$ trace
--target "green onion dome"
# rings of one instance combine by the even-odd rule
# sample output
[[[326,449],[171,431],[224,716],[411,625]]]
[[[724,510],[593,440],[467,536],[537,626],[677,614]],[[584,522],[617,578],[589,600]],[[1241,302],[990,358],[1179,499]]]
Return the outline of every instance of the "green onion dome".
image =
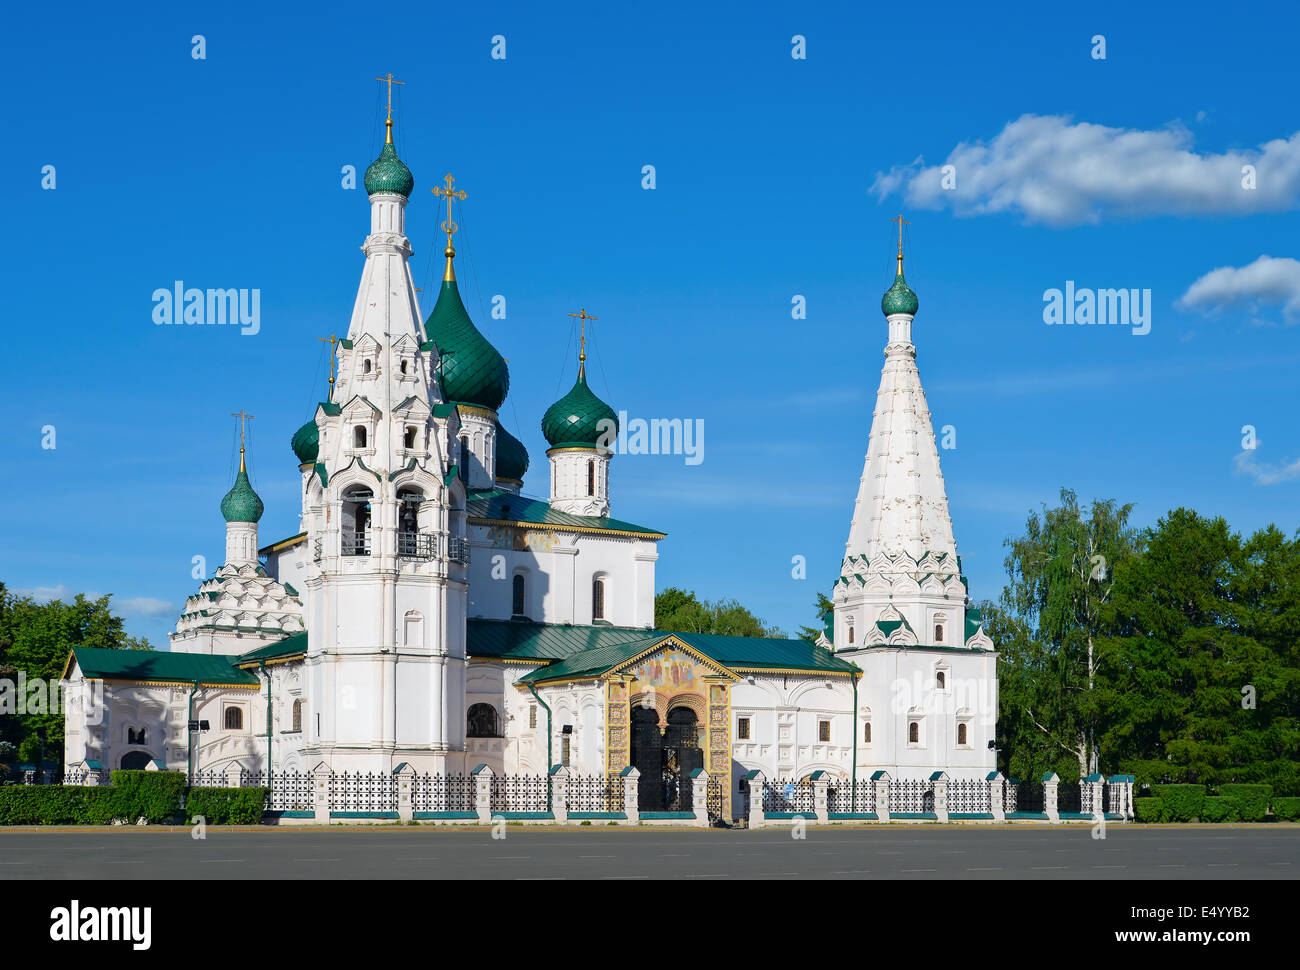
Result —
[[[364,178],[364,186],[368,195],[383,193],[394,193],[408,198],[414,187],[413,177],[410,171],[398,156],[391,141],[385,144],[378,158],[368,166]]]
[[[902,257],[900,252],[896,277],[892,285],[883,295],[881,305],[883,313],[887,316],[894,314],[904,314],[915,315],[919,304],[917,296],[908,285],[903,274]]]
[[[502,356],[472,323],[459,294],[456,280],[444,279],[436,304],[425,323],[425,333],[441,355],[441,384],[445,401],[474,405],[497,411],[510,389],[508,366]]]
[[[241,451],[241,466],[234,485],[221,501],[221,512],[226,522],[246,522],[255,523],[259,521],[264,511],[264,504],[251,486],[246,470],[243,455]]]
[[[597,397],[587,385],[584,367],[580,366],[577,381],[569,392],[546,411],[542,423],[543,434],[552,447],[587,447],[610,446],[618,428],[617,416],[613,409]]]
[[[318,457],[319,443],[319,430],[314,420],[311,420],[298,429],[294,434],[291,440],[291,447],[300,464],[314,463]]]
[[[528,453],[522,442],[507,431],[497,421],[495,443],[495,478],[522,481],[530,463]]]

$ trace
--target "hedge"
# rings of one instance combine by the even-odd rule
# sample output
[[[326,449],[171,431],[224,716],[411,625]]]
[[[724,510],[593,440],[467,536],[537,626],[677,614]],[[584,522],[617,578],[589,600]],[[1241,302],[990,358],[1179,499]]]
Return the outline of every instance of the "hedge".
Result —
[[[132,823],[142,816],[151,824],[158,824],[179,819],[182,814],[182,802],[186,787],[185,773],[171,771],[115,770],[111,774],[111,787],[120,793],[122,814]]]
[[[1242,806],[1241,800],[1233,796],[1214,796],[1205,798],[1204,806],[1202,810],[1201,821],[1217,823],[1226,822],[1236,822],[1241,820]]]
[[[1197,784],[1166,784],[1153,786],[1154,794],[1160,798],[1163,806],[1163,821],[1176,822],[1189,822],[1200,817],[1202,813],[1206,796],[1205,786]],[[1234,794],[1225,791],[1224,794]]]
[[[0,825],[110,824],[115,818],[125,817],[120,808],[122,803],[120,792],[110,787],[91,787],[47,785],[0,786]]]
[[[186,824],[192,824],[200,815],[206,824],[260,824],[267,793],[267,788],[228,788],[202,787],[191,789],[186,800]]]
[[[1295,821],[1300,820],[1300,797],[1277,797],[1272,799],[1272,811],[1276,819],[1280,821]]]
[[[1135,818],[1138,822],[1150,823],[1161,822],[1165,820],[1165,807],[1162,798],[1145,796],[1134,798],[1133,802]]]
[[[1241,801],[1241,811],[1240,820],[1246,822],[1256,822],[1263,821],[1267,813],[1272,792],[1271,786],[1266,784],[1250,784],[1226,783],[1219,786],[1219,795],[1233,797]]]

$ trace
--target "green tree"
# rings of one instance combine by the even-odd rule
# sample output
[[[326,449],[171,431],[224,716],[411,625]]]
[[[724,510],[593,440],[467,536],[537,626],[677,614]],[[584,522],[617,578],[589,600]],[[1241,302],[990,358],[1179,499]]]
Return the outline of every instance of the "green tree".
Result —
[[[1021,760],[1037,763],[1047,758],[1050,750],[1071,755],[1081,776],[1098,770],[1097,639],[1103,635],[1103,610],[1111,594],[1114,568],[1140,551],[1141,534],[1127,523],[1133,506],[1097,499],[1084,513],[1073,490],[1061,489],[1059,507],[1029,514],[1024,535],[1007,541],[1008,553],[1005,562],[1009,578],[998,609],[989,613],[994,631],[1006,641],[995,639],[1003,653],[1000,662],[1000,718],[1006,722],[1003,742],[1012,761],[1020,748]],[[1076,772],[1058,772],[1068,779]]]
[[[823,593],[819,592],[815,605],[817,626],[799,626],[798,631],[798,638],[813,642],[824,632],[827,613],[833,613],[834,607],[833,601]]]
[[[712,602],[698,600],[694,592],[673,587],[664,590],[655,597],[655,625],[657,629],[680,632],[718,634],[749,637],[783,638],[786,634],[778,628],[770,627],[733,599],[725,599]]]

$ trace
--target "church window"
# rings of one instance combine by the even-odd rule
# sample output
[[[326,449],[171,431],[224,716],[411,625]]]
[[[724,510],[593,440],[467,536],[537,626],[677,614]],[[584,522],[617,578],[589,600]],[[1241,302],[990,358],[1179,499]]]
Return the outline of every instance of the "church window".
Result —
[[[737,740],[749,740],[751,736],[750,717],[739,717],[737,720]]]
[[[944,629],[942,624],[936,624],[934,636],[936,645],[944,642]]]
[[[592,589],[592,605],[593,620],[601,619],[605,619],[605,596],[604,583],[603,579],[597,578],[593,580]]]
[[[370,554],[370,505],[372,494],[369,489],[359,486],[354,486],[347,489],[342,496],[341,554],[345,556],[365,556]]]
[[[498,713],[492,705],[484,703],[478,703],[470,706],[467,713],[467,727],[466,736],[470,738],[496,738],[502,736],[500,728]]]
[[[292,707],[292,724],[291,731],[294,733],[300,733],[302,729],[302,699],[294,699]]]
[[[960,747],[968,744],[967,737],[967,726],[964,722],[957,725],[957,743]]]
[[[469,440],[467,436],[461,436],[459,440],[459,476],[462,481],[468,481],[469,457],[470,453],[469,444]]]
[[[362,374],[370,374],[372,370],[372,364],[371,360],[367,358],[363,360],[362,369]]]
[[[831,725],[829,720],[819,720],[818,725],[818,742],[828,742],[831,740],[830,733]]]
[[[919,744],[919,721],[913,720],[909,722],[908,733],[908,742],[914,744]]]
[[[363,426],[358,425],[354,427],[354,447],[359,449],[367,447],[367,429]]]
[[[562,740],[562,764],[566,767],[570,766],[571,754],[571,737],[566,735]]]
[[[152,759],[147,752],[138,751],[134,751],[126,754],[121,761],[121,767],[125,770],[145,770]]]
[[[128,728],[127,735],[127,743],[131,745],[146,745],[146,732],[144,728],[134,729]]]
[[[408,449],[416,449],[417,429],[411,425],[405,428],[404,437],[404,447]]]
[[[588,495],[595,496],[595,464],[594,460],[589,460],[587,468],[587,483]]]
[[[863,739],[864,743],[871,743],[872,726],[870,720],[869,720],[864,723],[864,734]]]
[[[941,670],[936,673],[936,688],[943,691],[946,687],[946,675],[944,671]]]
[[[853,645],[854,641],[854,628],[851,624],[848,628],[848,643]]]
[[[537,725],[537,705],[530,705],[529,710],[529,729],[536,729]]]
[[[407,374],[408,370],[408,361],[402,360],[400,364],[400,371],[403,375]]]
[[[226,730],[243,730],[243,725],[242,708],[232,706],[225,709],[224,722]]]
[[[525,611],[525,578],[522,574],[518,574],[513,577],[512,592],[512,614],[515,616],[523,616]]]

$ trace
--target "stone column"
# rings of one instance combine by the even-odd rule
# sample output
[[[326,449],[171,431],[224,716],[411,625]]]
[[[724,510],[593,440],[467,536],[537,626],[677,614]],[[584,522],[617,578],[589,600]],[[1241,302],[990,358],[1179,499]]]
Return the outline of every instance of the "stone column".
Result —
[[[693,809],[695,817],[695,825],[702,827],[708,827],[708,810],[707,806],[708,788],[708,771],[702,767],[692,770],[690,777],[692,788]]]
[[[312,779],[314,820],[321,824],[328,824],[330,816],[329,804],[332,774],[329,767],[322,761],[311,772]]]
[[[948,777],[945,771],[937,771],[930,776],[934,803],[934,812],[938,821],[946,824],[949,820],[947,796]]]
[[[569,768],[563,765],[555,765],[551,770],[549,779],[551,796],[550,800],[552,813],[557,824],[563,824],[567,823],[568,813],[567,792],[570,772]]]
[[[1049,772],[1043,776],[1044,794],[1044,809],[1049,821],[1053,823],[1059,823],[1058,798],[1058,792],[1059,776],[1053,772]]]
[[[619,776],[624,786],[624,811],[628,824],[639,824],[639,770],[633,766],[629,765],[620,772]]]
[[[490,824],[492,820],[491,809],[491,780],[493,776],[492,769],[485,764],[479,764],[471,773],[476,782],[475,795],[475,803],[478,820],[481,824]]]
[[[875,785],[876,807],[877,820],[887,824],[890,820],[889,788],[890,777],[886,771],[878,770],[872,774],[871,779]]]
[[[990,810],[995,821],[1005,821],[1005,778],[997,771],[993,771],[986,776],[989,789]]]
[[[1103,776],[1099,774],[1092,774],[1082,781],[1081,785],[1087,785],[1090,793],[1089,800],[1092,818],[1097,821],[1104,817],[1103,796]]]
[[[824,770],[816,770],[810,777],[813,793],[814,812],[818,823],[825,824],[829,822],[828,801],[828,794],[829,778]]]
[[[400,821],[405,822],[413,822],[413,782],[415,778],[415,770],[409,763],[403,762],[393,771],[396,777],[397,797],[397,809]]]
[[[765,779],[764,773],[760,770],[755,769],[746,773],[743,777],[748,799],[748,819],[747,824],[750,829],[756,829],[765,827],[765,814],[763,806],[762,792]]]

